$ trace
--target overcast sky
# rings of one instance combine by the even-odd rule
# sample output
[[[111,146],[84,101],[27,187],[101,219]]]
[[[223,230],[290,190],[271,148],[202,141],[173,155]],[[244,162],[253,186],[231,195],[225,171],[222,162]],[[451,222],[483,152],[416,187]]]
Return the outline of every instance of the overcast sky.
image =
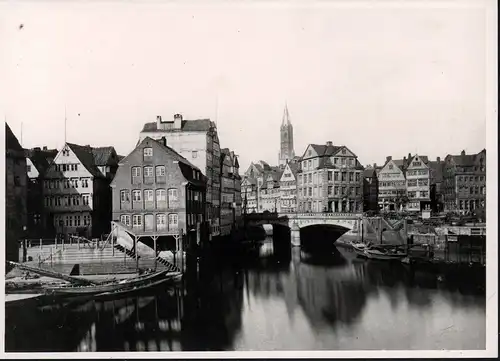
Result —
[[[345,145],[357,154],[362,164],[383,163],[387,155],[398,157],[417,152],[433,158],[462,151],[476,152],[485,147],[486,25],[483,1],[468,2],[474,6],[421,7],[390,7],[383,3],[371,8],[329,2],[330,6],[302,2],[309,5],[243,5],[177,6],[159,2],[139,3],[67,3],[43,2],[0,3],[0,61],[2,72],[0,109],[19,139],[23,123],[23,147],[46,146],[59,148],[64,142],[64,113],[67,108],[67,140],[79,144],[112,145],[124,156],[134,148],[143,124],[161,115],[167,119],[180,112],[188,119],[208,117],[217,121],[221,147],[229,147],[239,155],[242,168],[246,168],[252,160],[262,159],[277,164],[279,148],[279,128],[286,100],[294,128],[296,153],[301,156],[308,143],[324,143],[329,140],[338,145]]]

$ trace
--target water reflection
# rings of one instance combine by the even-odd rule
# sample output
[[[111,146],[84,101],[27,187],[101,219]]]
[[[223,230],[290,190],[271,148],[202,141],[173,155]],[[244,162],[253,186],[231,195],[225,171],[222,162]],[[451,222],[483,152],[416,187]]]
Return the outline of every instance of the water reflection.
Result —
[[[359,261],[350,253],[342,250],[318,257],[307,256],[296,249],[284,251],[277,242],[268,239],[262,243],[259,259],[243,264],[230,260],[231,267],[209,265],[200,277],[187,277],[183,283],[174,289],[160,288],[140,297],[101,302],[89,302],[61,307],[51,307],[10,312],[6,315],[6,351],[162,351],[328,349],[431,349],[435,348],[458,349],[480,349],[485,347],[485,306],[484,295],[465,295],[457,291],[452,292],[430,275],[412,273],[402,266],[385,263]],[[459,332],[470,328],[473,332]]]

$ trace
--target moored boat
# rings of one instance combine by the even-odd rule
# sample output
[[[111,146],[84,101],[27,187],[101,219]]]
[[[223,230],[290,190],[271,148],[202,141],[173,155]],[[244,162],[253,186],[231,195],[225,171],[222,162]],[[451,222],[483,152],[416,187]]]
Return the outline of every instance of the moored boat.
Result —
[[[127,296],[138,293],[147,289],[150,289],[165,283],[168,282],[174,282],[180,279],[182,275],[180,272],[173,272],[166,274],[163,278],[151,280],[149,282],[145,282],[141,284],[136,284],[133,286],[118,290],[114,291],[100,293],[94,296],[94,298],[99,300],[104,299],[115,298],[125,296]]]
[[[167,275],[168,271],[158,271],[160,272],[148,273],[148,274],[124,280],[89,286],[76,286],[72,285],[59,287],[51,287],[45,288],[45,293],[57,296],[80,296],[95,295],[105,293],[113,292],[138,286],[146,285],[159,279],[163,278]]]
[[[400,261],[407,257],[407,252],[397,247],[378,247],[367,247],[364,251],[365,256],[369,259],[390,261],[395,260]]]

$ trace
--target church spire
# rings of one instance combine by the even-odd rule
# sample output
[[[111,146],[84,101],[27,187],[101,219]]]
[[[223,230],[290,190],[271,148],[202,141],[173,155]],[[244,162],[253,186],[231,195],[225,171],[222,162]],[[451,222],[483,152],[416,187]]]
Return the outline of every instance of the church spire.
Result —
[[[286,125],[284,124],[291,125],[290,118],[288,110],[287,104],[285,101],[285,106],[282,121],[282,126]]]

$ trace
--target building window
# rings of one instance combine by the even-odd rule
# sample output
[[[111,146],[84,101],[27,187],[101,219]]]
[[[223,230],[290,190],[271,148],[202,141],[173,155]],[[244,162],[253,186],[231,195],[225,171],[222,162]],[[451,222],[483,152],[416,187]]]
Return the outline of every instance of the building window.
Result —
[[[159,208],[161,207],[162,203],[164,203],[166,200],[166,193],[164,189],[157,189],[156,192],[156,207]]]
[[[165,166],[157,166],[156,169],[156,175],[157,177],[164,176],[165,176]]]
[[[80,205],[80,201],[79,196],[74,196],[73,199],[73,205]]]
[[[360,173],[358,172],[356,172],[356,182],[359,182],[360,180]]]
[[[197,154],[198,156],[197,151],[192,151],[192,156],[193,160],[195,158],[197,158]]]
[[[65,148],[62,152],[63,156],[69,156],[69,149]]]
[[[349,180],[351,183],[354,179],[354,174],[351,172],[349,172]]]
[[[89,201],[90,199],[89,195],[83,195],[82,197],[82,201],[83,205],[89,205]]]
[[[130,226],[130,215],[121,215],[120,218],[120,222],[125,225],[128,226]]]
[[[130,194],[128,190],[123,190],[121,191],[120,192],[120,196],[121,202],[130,202]]]
[[[148,148],[144,148],[143,151],[144,158],[151,158],[153,155],[153,149],[150,147],[146,147]]]
[[[144,198],[146,202],[152,202],[154,201],[153,196],[153,190],[144,190]]]
[[[156,229],[159,230],[164,230],[167,228],[166,215],[164,214],[157,214],[156,217]]]
[[[133,190],[132,193],[132,198],[133,202],[137,202],[141,201],[141,191],[139,190]]]
[[[27,172],[31,172],[31,165],[27,165]]]
[[[341,181],[344,182],[346,181],[346,172],[342,172],[341,175]]]
[[[88,179],[81,179],[83,189],[84,188],[88,188]]]
[[[142,215],[133,215],[133,226],[134,228],[138,228],[142,227]]]
[[[171,202],[177,202],[178,200],[178,193],[177,189],[169,189],[168,192],[168,200],[169,206]]]
[[[169,230],[173,230],[177,229],[178,225],[178,215],[176,214],[169,214],[168,217],[168,224]]]
[[[149,167],[144,167],[144,177],[153,177],[153,167],[147,166]]]
[[[139,167],[132,167],[132,177],[137,178],[135,177],[140,177],[141,175],[141,168]]]

